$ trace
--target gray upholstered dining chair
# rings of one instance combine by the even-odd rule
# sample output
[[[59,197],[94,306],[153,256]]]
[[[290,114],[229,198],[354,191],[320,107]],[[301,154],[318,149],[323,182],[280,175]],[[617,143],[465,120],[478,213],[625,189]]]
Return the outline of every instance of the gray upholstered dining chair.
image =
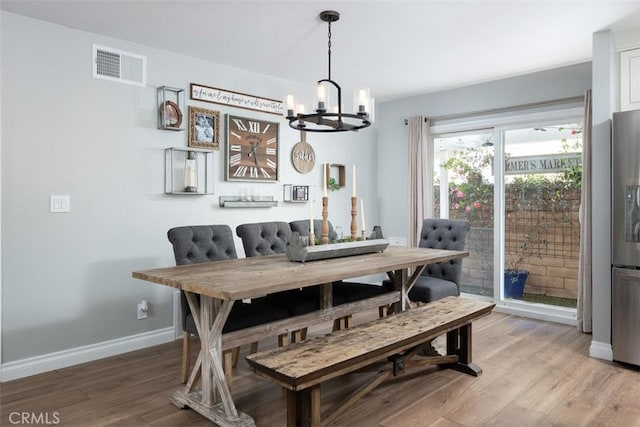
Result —
[[[460,283],[462,271],[462,257],[450,261],[428,265],[409,292],[409,299],[425,303],[451,296],[460,296]],[[465,220],[435,219],[424,219],[420,236],[418,247],[454,250],[465,250],[467,232],[471,229],[469,222]]]
[[[363,283],[337,281],[333,283],[334,303],[353,302],[377,296],[394,290],[392,283],[385,283],[381,286]],[[292,232],[298,232],[300,236],[308,236],[310,233],[309,220],[304,219],[290,222],[289,224]],[[346,317],[338,320],[335,324],[335,329],[340,329],[344,327],[349,327],[351,316]],[[328,223],[328,233],[330,242],[336,241],[339,237],[330,221]],[[314,220],[314,230],[316,234],[321,232],[322,220]],[[384,316],[385,307],[379,307],[380,318]]]
[[[241,238],[246,257],[263,256],[285,253],[286,247],[292,235],[291,228],[287,222],[272,221],[274,222],[267,222],[242,224],[236,227],[236,234]],[[279,307],[287,310],[290,316],[302,315],[320,309],[319,288],[313,287],[279,292],[256,299],[257,302]],[[306,335],[306,328],[292,332],[292,341],[296,342],[304,339]],[[344,303],[344,299],[339,295],[333,294],[333,305]],[[285,336],[279,336],[280,345],[284,344]]]
[[[303,219],[290,222],[289,223],[290,228],[292,232],[298,232],[300,236],[309,236],[310,232],[310,224],[308,219]],[[339,237],[332,224],[329,220],[328,222],[328,237],[330,242],[338,241]],[[314,232],[317,240],[321,235],[322,225],[322,219],[314,219]]]
[[[228,225],[199,225],[197,226],[183,226],[170,229],[167,234],[169,240],[173,246],[175,260],[177,265],[184,265],[225,260],[237,258],[232,232]],[[223,332],[229,332],[285,318],[288,316],[288,312],[280,308],[257,303],[250,304],[237,301],[233,306],[230,314],[223,328]],[[182,324],[183,332],[183,355],[181,379],[183,383],[187,382],[190,363],[190,337],[198,335],[192,314],[183,291],[181,291]],[[227,375],[229,375],[231,366],[231,351],[225,351],[225,367]]]

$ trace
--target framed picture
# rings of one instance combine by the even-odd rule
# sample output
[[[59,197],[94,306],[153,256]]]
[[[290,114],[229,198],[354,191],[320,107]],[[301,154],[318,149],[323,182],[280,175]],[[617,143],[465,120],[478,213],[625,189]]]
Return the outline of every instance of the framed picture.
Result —
[[[189,106],[189,119],[188,146],[213,150],[219,150],[219,112],[205,109],[197,107]]]
[[[226,127],[227,131],[226,144],[226,180],[234,181],[277,182],[279,178],[279,123],[237,116],[227,114]]]
[[[292,200],[295,201],[308,201],[309,190],[309,186],[300,186],[294,185],[292,189]]]

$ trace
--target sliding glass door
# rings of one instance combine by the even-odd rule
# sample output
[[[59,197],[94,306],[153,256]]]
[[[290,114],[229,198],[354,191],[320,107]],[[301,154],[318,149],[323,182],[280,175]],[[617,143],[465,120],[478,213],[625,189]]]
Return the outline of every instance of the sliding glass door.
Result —
[[[517,310],[556,315],[569,319],[575,316],[579,238],[578,212],[580,204],[582,128],[580,122],[566,122],[559,124],[549,121],[550,124],[488,128],[480,131],[445,133],[434,136],[433,217],[469,220],[471,228],[466,241],[470,256],[464,260],[461,290],[465,293],[493,299]]]
[[[504,163],[504,282],[504,298],[542,304],[576,307],[579,245],[579,215],[581,183],[582,128],[580,123],[565,123],[505,130],[503,134],[505,156]]]
[[[461,288],[462,292],[492,297],[494,293],[494,193],[493,160],[494,156],[493,130],[480,132],[445,135],[434,139],[434,217],[469,220],[471,228],[467,238],[467,247],[471,256],[464,259]]]

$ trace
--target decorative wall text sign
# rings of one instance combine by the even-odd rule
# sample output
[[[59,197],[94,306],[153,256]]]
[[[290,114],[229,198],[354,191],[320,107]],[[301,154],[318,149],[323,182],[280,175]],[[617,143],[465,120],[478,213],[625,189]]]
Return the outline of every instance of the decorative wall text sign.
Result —
[[[315,162],[315,153],[313,148],[306,140],[306,132],[301,130],[301,141],[295,144],[292,149],[291,156],[292,163],[294,167],[299,173],[304,174],[309,173],[314,168]]]
[[[281,100],[270,99],[242,93],[191,83],[190,86],[190,99],[242,108],[274,114],[282,115],[284,110],[283,103]]]

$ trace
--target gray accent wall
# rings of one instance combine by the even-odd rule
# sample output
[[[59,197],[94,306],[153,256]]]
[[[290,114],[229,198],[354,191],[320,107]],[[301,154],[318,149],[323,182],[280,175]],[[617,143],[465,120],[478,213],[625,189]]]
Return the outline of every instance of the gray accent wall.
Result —
[[[357,164],[358,193],[365,201],[368,225],[378,224],[375,168],[377,164],[374,129],[330,135],[309,134],[307,140],[316,149],[316,166],[311,174],[297,174],[290,163],[291,148],[301,137],[279,116],[186,99],[186,104],[220,111],[223,143],[225,113],[280,122],[280,183],[225,182],[224,177],[224,148],[214,153],[214,196],[168,196],[164,194],[164,148],[186,146],[187,133],[157,130],[156,87],[165,85],[186,88],[192,82],[272,98],[283,98],[289,91],[306,91],[311,99],[314,82],[301,84],[173,53],[2,12],[1,18],[2,186],[2,364],[118,339],[173,326],[171,289],[133,279],[131,271],[174,265],[172,251],[165,231],[179,225],[224,223],[234,228],[244,222],[305,219],[310,214],[307,204],[283,203],[272,209],[219,209],[217,196],[253,191],[282,200],[283,184],[311,185],[317,201],[314,216],[320,218],[321,205],[322,161],[347,165],[347,188],[330,193],[329,219],[348,233],[350,220],[351,164]],[[93,43],[147,56],[147,87],[139,87],[92,78],[92,47]],[[70,194],[71,213],[49,213],[49,195]],[[151,308],[147,320],[136,320],[136,303],[147,298]],[[236,239],[238,253],[243,255],[240,239]],[[204,43],[224,43],[221,39]]]

